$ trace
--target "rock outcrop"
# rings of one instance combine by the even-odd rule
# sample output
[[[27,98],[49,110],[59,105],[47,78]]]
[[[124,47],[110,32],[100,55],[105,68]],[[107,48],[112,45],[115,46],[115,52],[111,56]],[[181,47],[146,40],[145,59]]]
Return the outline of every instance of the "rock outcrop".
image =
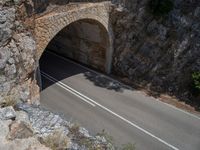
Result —
[[[18,11],[20,6],[16,3],[6,0],[8,1],[1,1],[0,10],[0,69],[0,103],[4,103],[9,100],[16,101],[21,101],[34,103],[38,103],[39,97],[39,89],[36,84],[35,75],[34,71],[36,67],[36,61],[35,56],[36,46],[35,41],[31,32],[23,26],[22,20],[19,19],[19,15]]]
[[[100,135],[95,136],[91,136],[88,131],[84,128],[69,122],[64,119],[57,114],[55,114],[37,106],[30,105],[26,104],[19,104],[15,106],[16,110],[14,110],[12,106],[7,107],[0,109],[0,125],[1,129],[0,138],[0,148],[5,150],[14,149],[24,150],[28,149],[32,150],[36,149],[39,150],[58,149],[81,150],[97,149],[102,150],[107,149],[111,150],[114,149],[113,145],[106,140],[104,136]]]
[[[134,0],[130,1],[128,0],[121,4],[123,7],[118,7],[113,11],[112,20],[115,37],[114,50],[113,73],[122,78],[128,78],[130,82],[141,86],[151,91],[161,94],[165,93],[176,96],[180,99],[195,106],[198,110],[199,104],[199,97],[194,97],[191,92],[192,72],[200,72],[200,43],[199,45],[200,37],[200,2],[197,0],[192,1],[184,0],[175,0],[173,9],[167,15],[159,16],[152,15],[149,10],[149,0]]]

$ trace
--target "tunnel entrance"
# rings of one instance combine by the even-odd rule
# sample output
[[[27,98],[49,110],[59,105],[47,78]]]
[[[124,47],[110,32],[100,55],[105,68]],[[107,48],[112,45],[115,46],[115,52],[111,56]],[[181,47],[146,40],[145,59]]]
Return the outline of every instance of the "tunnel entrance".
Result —
[[[107,60],[107,51],[109,51],[109,37],[107,32],[105,28],[98,22],[94,20],[87,19],[83,19],[72,23],[60,31],[51,41],[48,45],[46,49],[47,53],[49,51],[70,59],[74,60],[81,63],[98,70],[103,72],[107,72],[108,74],[108,66],[109,68],[106,58]]]
[[[112,54],[112,50],[111,45],[112,47],[110,36],[107,29],[99,22],[95,20],[89,19],[82,19],[72,23],[68,25],[57,33],[48,44],[41,57],[39,61],[39,66],[37,70],[38,78],[38,84],[41,88],[41,90],[45,87],[49,87],[45,85],[47,82],[44,83],[44,79],[41,73],[47,73],[53,77],[58,81],[60,81],[64,79],[69,78],[78,74],[84,74],[87,79],[86,74],[87,70],[84,69],[73,64],[68,61],[78,62],[78,64],[86,65],[86,66],[101,72],[106,73],[110,73],[111,65]]]

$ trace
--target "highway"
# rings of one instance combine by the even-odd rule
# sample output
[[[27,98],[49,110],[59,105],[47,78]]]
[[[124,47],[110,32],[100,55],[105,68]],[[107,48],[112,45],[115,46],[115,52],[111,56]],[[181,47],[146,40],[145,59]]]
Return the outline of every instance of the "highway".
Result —
[[[119,145],[129,143],[135,144],[137,150],[200,150],[200,116],[194,115],[186,112],[164,103],[152,97],[148,97],[141,92],[128,87],[100,73],[94,71],[50,52],[45,52],[40,62],[40,66],[43,89],[41,93],[41,105],[51,111],[63,114],[68,120],[79,124],[89,130],[93,135],[104,130],[113,137],[116,144]]]

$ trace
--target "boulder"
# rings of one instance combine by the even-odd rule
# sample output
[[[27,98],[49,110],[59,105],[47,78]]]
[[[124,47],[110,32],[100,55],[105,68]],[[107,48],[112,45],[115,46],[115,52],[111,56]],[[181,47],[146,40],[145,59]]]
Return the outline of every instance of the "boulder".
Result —
[[[0,8],[0,19],[1,17],[0,22],[0,47],[5,44],[8,40],[8,39],[12,37],[12,30],[15,18],[15,10],[14,8],[10,8],[4,9]]]
[[[8,137],[9,140],[21,139],[25,139],[33,136],[33,132],[30,126],[25,123],[21,121],[18,122],[16,121],[14,122],[10,125],[10,131]]]
[[[15,119],[16,115],[16,113],[12,106],[8,106],[10,107],[1,108],[0,111],[0,119],[3,120]]]
[[[2,140],[6,139],[7,134],[8,136],[9,130],[9,126],[11,122],[11,120],[5,120],[7,121],[0,120],[0,144]]]
[[[11,141],[0,141],[0,149],[3,150],[50,150],[50,148],[48,148],[40,143],[36,138],[32,137],[31,138],[23,139],[18,139]]]

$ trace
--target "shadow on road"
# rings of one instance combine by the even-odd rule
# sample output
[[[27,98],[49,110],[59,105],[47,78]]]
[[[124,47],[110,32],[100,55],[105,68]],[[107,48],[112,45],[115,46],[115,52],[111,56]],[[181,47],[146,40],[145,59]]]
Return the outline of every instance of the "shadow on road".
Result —
[[[44,72],[56,79],[56,80],[61,81],[66,79],[80,74],[84,75],[85,79],[90,81],[96,86],[103,88],[105,88],[109,90],[113,90],[117,92],[123,92],[125,88],[126,89],[131,89],[131,88],[115,80],[114,80],[107,76],[101,73],[99,73],[96,71],[91,71],[91,69],[87,69],[84,65],[84,67],[82,67],[71,60],[69,61],[57,56],[52,54],[53,53],[45,52],[42,56],[40,60],[40,68],[41,72]],[[42,76],[41,75],[42,85],[42,90],[44,90],[49,87],[55,84],[54,82],[49,81]]]
[[[87,79],[94,83],[94,85],[104,88],[111,90],[113,90],[117,92],[123,92],[124,89],[131,89],[131,88],[118,82],[119,81],[112,80],[104,75],[100,74],[98,74],[90,72],[86,72],[85,74],[84,72],[84,75],[86,78]]]

